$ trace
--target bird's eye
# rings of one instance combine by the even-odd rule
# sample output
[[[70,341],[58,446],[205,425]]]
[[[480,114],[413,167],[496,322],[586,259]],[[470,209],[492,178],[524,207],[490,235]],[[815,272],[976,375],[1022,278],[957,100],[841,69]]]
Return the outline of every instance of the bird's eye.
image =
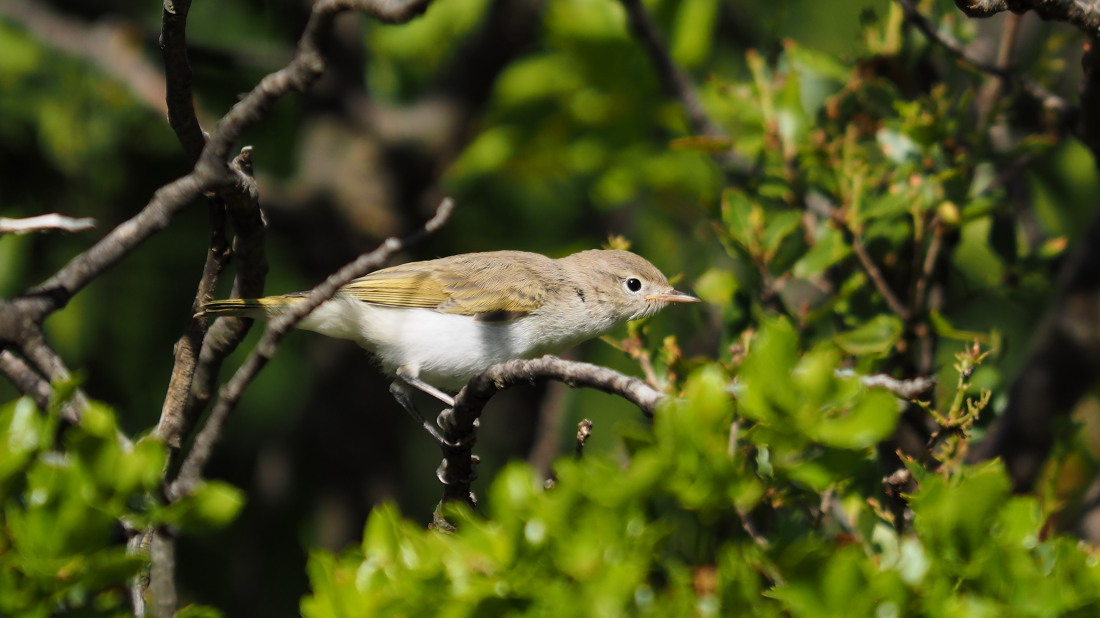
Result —
[[[630,278],[625,280],[624,284],[627,290],[635,293],[640,291],[642,287],[642,283],[639,279],[635,278]]]

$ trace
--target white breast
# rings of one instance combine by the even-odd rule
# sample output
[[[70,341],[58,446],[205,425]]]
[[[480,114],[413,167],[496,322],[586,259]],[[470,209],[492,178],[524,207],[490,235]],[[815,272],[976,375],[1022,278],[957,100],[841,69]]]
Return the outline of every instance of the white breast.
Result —
[[[439,388],[454,391],[492,364],[516,358],[529,358],[543,354],[559,352],[586,338],[547,336],[546,329],[533,329],[532,321],[539,322],[537,315],[505,321],[478,321],[471,317],[418,308],[397,308],[374,305],[345,297],[337,297],[321,306],[299,324],[299,328],[354,341],[377,356],[386,372],[392,375],[398,367],[407,367],[422,379]],[[531,332],[541,332],[543,337],[532,337]]]

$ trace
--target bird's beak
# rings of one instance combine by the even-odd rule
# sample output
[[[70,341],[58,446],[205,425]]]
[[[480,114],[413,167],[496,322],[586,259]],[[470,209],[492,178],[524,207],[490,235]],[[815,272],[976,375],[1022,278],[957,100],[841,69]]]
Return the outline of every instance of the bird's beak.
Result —
[[[645,296],[645,300],[669,303],[691,303],[700,302],[699,298],[678,291],[673,289],[661,294],[654,294]]]

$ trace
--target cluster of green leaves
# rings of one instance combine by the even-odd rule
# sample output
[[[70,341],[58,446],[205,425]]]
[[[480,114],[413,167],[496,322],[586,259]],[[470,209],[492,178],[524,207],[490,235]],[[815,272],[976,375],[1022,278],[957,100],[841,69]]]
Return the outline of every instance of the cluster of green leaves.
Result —
[[[645,5],[664,29],[675,61],[696,77],[710,114],[729,131],[730,141],[693,138],[678,104],[667,99],[617,0],[555,0],[545,8],[538,44],[499,75],[476,136],[443,176],[448,189],[470,207],[447,228],[460,250],[478,250],[503,241],[556,255],[590,245],[610,231],[627,235],[662,267],[684,268],[713,313],[705,325],[677,321],[679,332],[702,331],[695,342],[664,337],[654,350],[637,324],[621,347],[673,390],[692,367],[681,397],[662,409],[651,426],[633,428],[620,452],[558,462],[552,491],[521,464],[501,471],[486,494],[484,514],[453,508],[454,534],[424,530],[387,506],[371,513],[361,546],[338,555],[314,550],[308,569],[313,590],[301,607],[310,616],[450,614],[677,615],[1093,615],[1098,610],[1096,556],[1050,530],[1057,504],[1013,496],[997,464],[968,469],[960,462],[979,411],[996,406],[1051,285],[1051,265],[1082,225],[1088,204],[1100,194],[1088,154],[1025,102],[980,91],[981,79],[903,23],[899,8],[883,0],[880,23],[868,13],[862,49],[852,62],[817,51],[822,36],[835,34],[837,16],[861,3],[747,0],[647,0]],[[42,615],[76,608],[120,612],[126,584],[146,562],[124,549],[125,531],[165,525],[191,532],[224,525],[240,508],[237,490],[211,482],[186,499],[166,506],[156,497],[165,461],[163,447],[147,438],[123,448],[110,412],[96,404],[72,427],[20,400],[0,408],[0,615]],[[130,215],[158,183],[146,162],[176,156],[164,122],[135,105],[118,85],[60,58],[20,31],[0,23],[0,84],[30,95],[0,99],[4,161],[43,160],[47,181],[27,175],[10,190],[17,211],[71,203],[106,222]],[[399,104],[419,97],[455,47],[499,2],[436,2],[424,17],[406,26],[366,25],[370,97]],[[154,304],[116,301],[134,285],[94,285],[50,323],[51,339],[70,360],[101,324],[115,325],[118,340],[165,350],[179,330],[170,319],[159,343],[135,325],[189,306],[190,294],[153,259],[123,264]],[[885,492],[881,480],[899,465],[882,445],[898,423],[902,402],[835,372],[842,365],[906,376],[937,370],[942,385],[935,400],[918,404],[940,431],[920,461],[906,460],[907,496]],[[53,237],[42,261],[27,239],[0,238],[0,288],[17,290],[72,255]],[[203,4],[192,12],[193,33],[218,44],[227,23],[237,32],[282,39],[274,19],[257,19],[248,6]],[[96,355],[82,362],[128,397],[151,366],[132,344],[119,357]],[[961,41],[970,34],[949,0],[923,0],[919,8]],[[1040,80],[1061,72],[1053,36],[1026,71]],[[719,170],[708,155],[731,148],[749,169]],[[975,338],[996,351],[960,357],[956,382],[950,358]],[[140,404],[118,403],[121,410],[155,409],[163,390],[150,388]],[[219,96],[227,108],[249,81],[236,76]],[[294,408],[269,393],[264,421]],[[1027,193],[1027,209],[1008,199],[1007,184],[1022,179],[1014,194]],[[141,151],[102,170],[104,153]],[[294,551],[268,551],[250,564],[269,563]],[[168,254],[194,245],[163,241]],[[194,264],[183,253],[162,262]],[[993,390],[974,400],[975,385]]]
[[[125,537],[160,525],[191,533],[225,526],[235,517],[243,502],[239,491],[219,482],[207,482],[187,497],[167,505],[154,498],[166,461],[166,447],[156,439],[144,438],[132,444],[122,444],[112,411],[97,403],[86,407],[78,424],[67,426],[59,420],[58,405],[45,415],[27,398],[0,407],[0,615],[45,616],[82,607],[106,615],[126,608],[126,586],[146,567],[148,548],[127,549]]]
[[[972,73],[947,61],[918,33],[905,28],[900,8],[891,5],[881,22],[868,19],[863,57],[850,63],[789,41],[773,56],[747,53],[745,79],[714,78],[705,92],[709,108],[731,130],[731,142],[709,138],[675,139],[665,158],[639,153],[646,163],[578,141],[577,153],[598,156],[590,199],[605,206],[661,189],[660,167],[704,194],[715,178],[688,174],[666,157],[732,148],[753,173],[732,173],[711,227],[729,260],[713,260],[695,290],[721,312],[726,331],[721,358],[695,369],[678,398],[626,439],[626,453],[558,462],[553,489],[546,490],[528,467],[514,464],[494,479],[482,515],[458,507],[448,513],[458,532],[424,531],[389,506],[371,513],[361,546],[338,555],[315,551],[309,565],[313,593],[302,601],[303,613],[315,617],[372,614],[523,615],[1091,615],[1100,609],[1100,565],[1094,551],[1054,532],[1049,520],[1058,506],[1014,495],[999,462],[970,467],[961,462],[975,421],[994,399],[989,389],[1005,389],[1003,339],[1026,338],[1050,286],[1050,268],[1082,221],[1052,206],[1048,186],[1063,186],[1090,158],[1041,117],[1017,116],[1009,101],[982,94]],[[545,138],[529,154],[506,124],[527,105],[546,105],[555,116],[595,113],[620,93],[613,75],[600,80],[572,67],[570,58],[617,51],[625,36],[611,4],[587,7],[596,16],[563,25],[550,18],[554,46],[528,66],[517,64],[500,82],[497,124],[458,161],[451,178],[465,181],[562,153]],[[837,372],[844,365],[905,376],[936,371],[942,380],[934,401],[906,402]],[[937,427],[925,453],[896,457],[883,448],[907,405]],[[1035,218],[1021,217],[1004,189],[1018,177],[1027,177]],[[674,340],[671,355],[623,346],[636,359],[685,365]],[[1074,201],[1096,197],[1095,178],[1079,185]],[[554,81],[523,78],[537,61],[540,73],[564,76]],[[638,127],[655,119],[630,116],[629,103],[620,114]],[[681,13],[707,14],[702,3],[683,3]],[[948,19],[941,23],[965,40],[968,31]],[[904,76],[938,75],[937,85]],[[581,9],[566,1],[555,14]],[[588,160],[557,156],[556,165]],[[615,174],[617,157],[630,172]],[[675,134],[683,126],[655,123]],[[603,118],[602,131],[619,125]],[[592,143],[613,143],[604,133]]]
[[[1070,203],[1087,203],[1098,195],[1090,156],[1080,145],[1065,139],[1042,117],[1013,109],[1014,99],[989,97],[971,72],[950,64],[915,31],[905,28],[896,5],[883,22],[867,29],[864,56],[848,63],[788,40],[773,63],[752,52],[747,58],[750,79],[726,84],[709,98],[733,128],[735,147],[753,163],[753,174],[728,187],[723,196],[718,236],[737,264],[732,273],[723,267],[707,275],[713,301],[729,297],[733,279],[748,298],[736,327],[755,317],[753,304],[784,312],[796,319],[805,335],[815,339],[861,328],[845,350],[853,354],[876,352],[913,367],[916,332],[959,342],[976,338],[996,344],[1003,333],[1026,335],[1042,298],[1049,293],[1049,266],[1086,221],[1069,206],[1052,208],[1048,185],[1075,186],[1079,190]],[[1027,208],[1006,197],[1005,186],[1026,184],[1031,193]],[[941,348],[938,366],[945,367],[959,343]],[[881,282],[871,280],[869,263],[882,274]],[[889,288],[898,302],[887,302],[883,287]],[[966,27],[955,27],[954,36],[966,38]],[[936,302],[928,301],[931,287],[938,287]],[[1032,221],[1017,213],[1031,208]],[[1086,169],[1083,182],[1069,181]]]
[[[545,490],[527,465],[513,464],[493,480],[484,516],[459,507],[449,512],[458,532],[433,531],[403,519],[393,507],[376,508],[367,522],[362,546],[338,556],[319,550],[309,560],[313,594],[303,600],[302,613],[313,618],[366,615],[694,615],[715,616],[1088,615],[1100,610],[1100,564],[1092,553],[1067,537],[1047,537],[1035,498],[1011,497],[1009,481],[998,463],[936,474],[910,461],[918,489],[909,497],[913,524],[898,525],[882,506],[874,446],[892,431],[900,409],[894,397],[835,374],[838,347],[826,342],[799,358],[791,325],[779,320],[764,327],[741,374],[741,395],[732,399],[724,371],[715,364],[698,370],[686,382],[682,397],[660,408],[650,428],[637,430],[627,461],[604,455],[558,462],[554,487]]]

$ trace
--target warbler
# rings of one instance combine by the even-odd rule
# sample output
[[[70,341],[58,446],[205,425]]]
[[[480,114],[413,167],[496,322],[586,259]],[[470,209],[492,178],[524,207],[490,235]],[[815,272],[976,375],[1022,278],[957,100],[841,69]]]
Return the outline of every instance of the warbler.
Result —
[[[504,251],[463,254],[380,269],[348,284],[297,324],[299,328],[355,342],[376,356],[386,374],[397,377],[390,388],[396,399],[437,438],[441,438],[412,405],[402,382],[426,392],[449,406],[455,405],[451,395],[489,366],[506,360],[556,354],[632,320],[652,315],[671,303],[694,303],[700,299],[674,289],[656,267],[635,253],[619,250],[587,250],[557,259],[530,252]],[[255,299],[215,300],[204,305],[200,313],[209,316],[229,315],[256,318],[273,317],[304,297],[303,292]]]

